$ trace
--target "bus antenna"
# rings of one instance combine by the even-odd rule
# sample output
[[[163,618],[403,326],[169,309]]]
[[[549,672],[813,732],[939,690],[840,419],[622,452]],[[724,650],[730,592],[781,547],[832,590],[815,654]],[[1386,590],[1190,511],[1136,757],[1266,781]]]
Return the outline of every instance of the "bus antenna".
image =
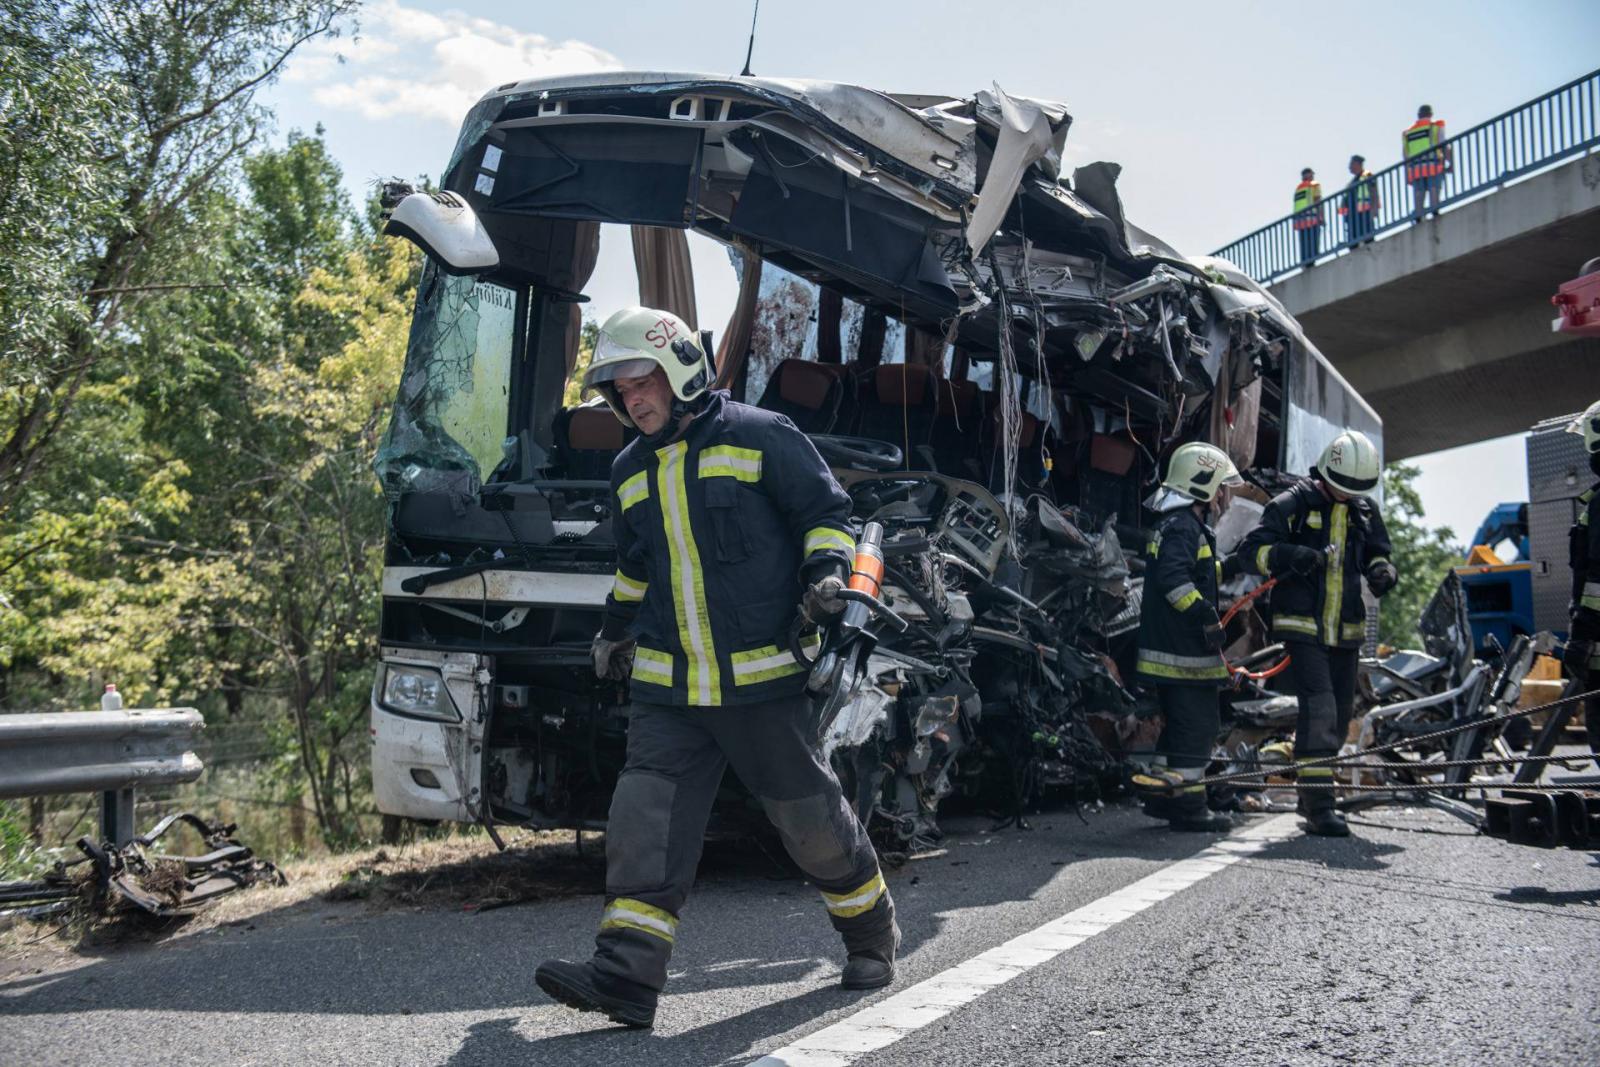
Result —
[[[752,59],[757,17],[759,13],[759,0],[754,0],[752,22],[746,59],[743,69],[740,76],[748,77],[752,75],[750,63]]]

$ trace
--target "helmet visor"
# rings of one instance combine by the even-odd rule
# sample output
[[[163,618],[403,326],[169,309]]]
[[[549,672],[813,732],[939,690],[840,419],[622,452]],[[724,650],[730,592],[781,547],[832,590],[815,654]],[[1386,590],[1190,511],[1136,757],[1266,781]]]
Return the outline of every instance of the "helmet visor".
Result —
[[[603,382],[610,382],[622,378],[645,377],[661,365],[653,358],[624,358],[635,350],[614,346],[610,361],[606,361],[606,354],[601,351],[608,341],[602,334],[593,362],[584,377],[584,388],[591,388]]]

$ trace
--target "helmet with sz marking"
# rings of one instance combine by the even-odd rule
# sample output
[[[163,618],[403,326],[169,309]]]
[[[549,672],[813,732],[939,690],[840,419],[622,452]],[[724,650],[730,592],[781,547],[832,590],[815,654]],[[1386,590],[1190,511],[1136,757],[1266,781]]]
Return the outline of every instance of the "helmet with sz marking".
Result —
[[[1377,491],[1381,478],[1381,460],[1376,446],[1365,434],[1354,430],[1345,430],[1336,436],[1325,448],[1314,469],[1314,474],[1333,489],[1351,497],[1371,497]]]
[[[673,394],[675,413],[706,392],[710,384],[710,361],[701,345],[701,338],[679,316],[667,311],[634,306],[613,313],[600,327],[593,357],[583,379],[583,389],[600,393],[620,421],[630,427],[634,425],[616,391],[616,379],[645,376],[658,368],[664,372]]]

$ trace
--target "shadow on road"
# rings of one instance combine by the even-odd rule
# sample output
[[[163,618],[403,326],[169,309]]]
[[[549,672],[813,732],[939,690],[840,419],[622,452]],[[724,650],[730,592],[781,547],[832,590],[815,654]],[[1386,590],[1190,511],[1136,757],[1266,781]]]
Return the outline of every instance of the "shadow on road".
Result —
[[[1494,899],[1523,904],[1542,904],[1554,906],[1579,905],[1600,906],[1600,888],[1577,890],[1553,891],[1541,886],[1515,886],[1505,892],[1496,894]]]
[[[539,853],[537,879],[550,893],[531,902],[477,913],[463,911],[460,895],[433,895],[425,876],[404,883],[416,896],[386,899],[381,911],[368,900],[315,900],[159,944],[89,950],[96,957],[74,969],[0,981],[0,1020],[81,1013],[160,1012],[249,1016],[310,1015],[369,1017],[373,1026],[394,1026],[396,1016],[461,1014],[460,1045],[447,1063],[724,1063],[860,998],[832,986],[842,954],[817,897],[777,849],[730,843],[708,844],[674,961],[668,1008],[696,1028],[682,1033],[643,1033],[607,1028],[553,1005],[532,983],[533,968],[546,957],[582,958],[589,950],[601,900],[600,874],[569,845]],[[970,937],[971,915],[1027,907],[1054,878],[1076,886],[1074,868],[1087,867],[1082,885],[1121,885],[1126,875],[1106,876],[1105,860],[1142,860],[1132,873],[1196,854],[1220,835],[1170,833],[1127,810],[1109,809],[1086,823],[1060,812],[1034,818],[1036,830],[989,832],[987,820],[952,821],[947,851],[886,872],[900,903],[906,957],[934,941],[962,914]],[[1402,846],[1356,837],[1344,840],[1292,838],[1244,862],[1259,873],[1338,880],[1341,872],[1382,872]],[[436,877],[467,878],[475,872],[445,865]],[[1482,900],[1505,886],[1485,886],[1473,895]],[[515,875],[494,865],[484,865],[498,877]],[[246,1028],[278,1025],[262,1018]]]
[[[637,1061],[647,1063],[690,1063],[708,1066],[749,1060],[752,1047],[773,1035],[786,1033],[830,1011],[863,999],[866,995],[830,988],[814,990],[675,1034],[664,1035],[618,1027],[530,1038],[517,1031],[519,1021],[515,1016],[490,1020],[470,1026],[462,1046],[440,1067],[464,1067],[500,1063],[583,1063]]]

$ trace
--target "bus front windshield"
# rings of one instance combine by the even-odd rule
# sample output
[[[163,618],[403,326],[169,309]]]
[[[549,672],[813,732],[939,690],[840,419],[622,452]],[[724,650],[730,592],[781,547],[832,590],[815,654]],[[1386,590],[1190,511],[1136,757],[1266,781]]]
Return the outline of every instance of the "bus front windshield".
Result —
[[[471,494],[501,461],[508,428],[510,382],[519,314],[517,291],[486,280],[445,274],[431,261],[425,266],[413,317],[403,373],[390,424],[373,463],[386,494],[448,489]]]

